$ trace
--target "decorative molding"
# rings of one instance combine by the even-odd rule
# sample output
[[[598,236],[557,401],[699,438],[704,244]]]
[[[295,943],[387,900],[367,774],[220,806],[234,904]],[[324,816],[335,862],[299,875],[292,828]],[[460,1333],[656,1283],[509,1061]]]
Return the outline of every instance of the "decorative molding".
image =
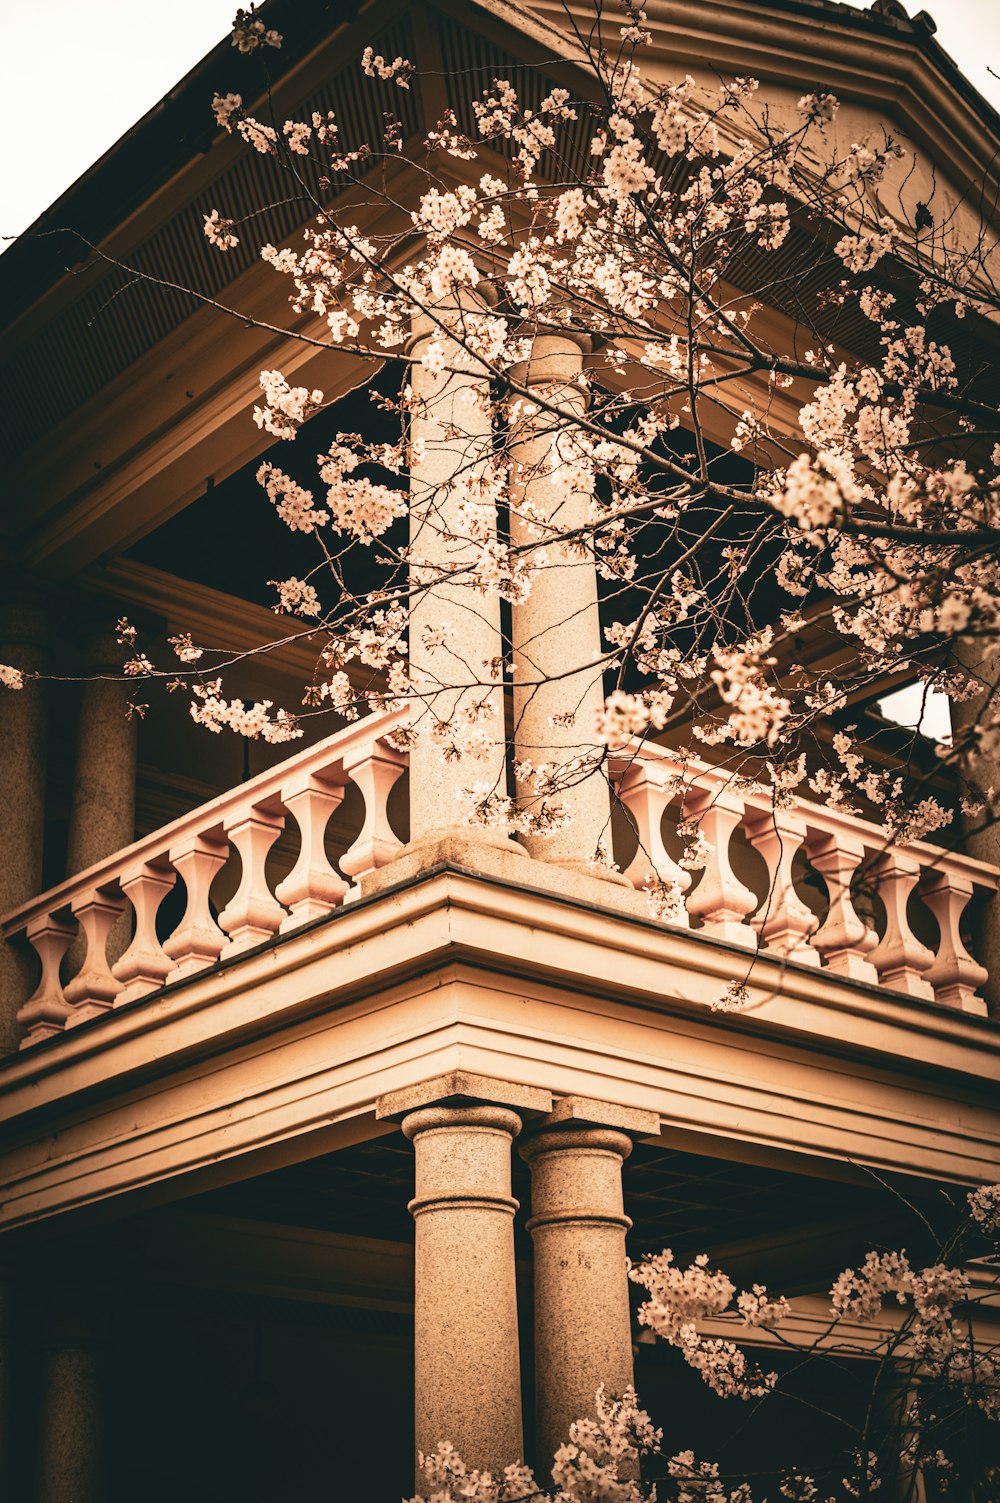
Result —
[[[715,1014],[710,1004],[747,957],[697,936],[504,881],[438,869],[401,888],[346,905],[334,915],[51,1039],[0,1065],[0,1116],[5,1120],[0,1225],[26,1223],[111,1197],[155,1191],[166,1199],[201,1186],[207,1174],[220,1183],[329,1150],[330,1132],[371,1135],[377,1098],[459,1070],[565,1096],[577,1095],[658,1114],[664,1131],[735,1148],[738,1157],[784,1149],[822,1174],[825,1159],[836,1176],[845,1162],[967,1184],[1000,1179],[1000,1031],[994,1024],[761,956],[750,975],[750,1016]]]
[[[131,559],[119,558],[88,570],[79,581],[84,588],[109,596],[122,606],[147,609],[164,618],[170,631],[189,631],[199,645],[223,648],[236,654],[257,653],[271,643],[281,644],[267,649],[266,662],[272,669],[293,675],[300,684],[311,681],[320,649],[328,635],[320,628],[310,628],[300,620],[286,616],[200,583],[192,582]]]

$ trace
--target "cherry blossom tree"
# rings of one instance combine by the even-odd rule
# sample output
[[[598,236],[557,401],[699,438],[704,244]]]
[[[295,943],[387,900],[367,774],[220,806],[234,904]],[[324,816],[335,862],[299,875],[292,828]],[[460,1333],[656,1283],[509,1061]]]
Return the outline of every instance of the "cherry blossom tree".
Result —
[[[494,78],[466,114],[448,107],[416,153],[403,154],[399,96],[420,84],[411,62],[365,50],[360,67],[381,93],[385,124],[380,140],[343,140],[334,111],[286,121],[268,108],[267,63],[283,39],[250,11],[235,18],[234,88],[211,102],[217,125],[278,164],[309,222],[294,245],[259,247],[294,311],[283,333],[335,360],[345,353],[367,360],[373,409],[392,440],[337,430],[305,485],[281,461],[281,446],[309,444],[310,421],[331,404],[278,369],[263,370],[252,420],[275,441],[259,468],[260,502],[316,546],[308,575],[271,581],[279,608],[316,648],[316,668],[297,705],[247,704],[227,691],[218,644],[173,636],[170,662],[156,660],[126,620],[118,628],[138,694],[159,684],[190,697],[191,717],[208,730],[290,743],[312,716],[351,718],[406,700],[414,711],[406,738],[428,737],[465,768],[463,820],[538,837],[565,825],[569,790],[610,775],[647,738],[668,738],[681,770],[704,756],[785,804],[797,790],[878,815],[888,841],[990,825],[1000,814],[993,770],[1000,755],[1000,416],[991,354],[1000,307],[993,206],[935,186],[934,168],[883,128],[843,141],[833,94],[804,84],[794,110],[769,106],[753,78],[664,81],[647,68],[644,14],[629,0],[615,13],[598,3],[586,34],[566,11],[573,88]],[[843,1325],[876,1325],[889,1298],[901,1316],[874,1344],[881,1372],[906,1378],[891,1451],[911,1499],[931,1476],[941,1496],[965,1458],[946,1449],[956,1409],[998,1417],[997,1359],[975,1345],[957,1242],[925,1269],[883,1250],[837,1279],[816,1360],[859,1355]],[[762,1402],[779,1380],[749,1359],[737,1336],[760,1327],[794,1351],[789,1302],[756,1284],[742,1293],[704,1257],[680,1270],[668,1251],[630,1270],[648,1296],[639,1319],[727,1399]],[[628,1503],[650,1495],[635,1466],[663,1440],[631,1394],[600,1396],[594,1420],[579,1420],[554,1462],[554,1498]],[[886,1475],[887,1455],[871,1413],[835,1475],[775,1475],[761,1489],[679,1449],[662,1465],[662,1489],[683,1503],[870,1497]],[[558,569],[596,578],[597,650],[583,663],[514,639],[511,623]],[[953,735],[928,759],[915,737],[888,757],[857,722],[865,700],[912,681],[958,706]],[[471,1473],[445,1445],[424,1461],[429,1498],[507,1503],[540,1495],[523,1466],[499,1480]],[[255,231],[217,204],[203,221],[206,239],[222,257]],[[455,604],[496,621],[498,650],[484,660],[468,650]],[[1000,1189],[972,1197],[972,1215],[984,1234],[1000,1228]],[[705,864],[705,834],[688,822],[680,870]],[[662,917],[678,896],[664,880],[649,896]],[[707,1318],[732,1325],[733,1339],[699,1334]],[[16,691],[24,675],[0,665],[0,683]],[[600,831],[592,856],[609,862],[610,835]],[[396,389],[375,380],[389,366],[404,372]],[[468,399],[459,423],[452,398],[460,387]]]
[[[240,91],[214,96],[215,122],[276,162],[311,218],[297,245],[259,251],[287,286],[292,309],[323,321],[306,344],[403,368],[398,394],[372,387],[372,400],[396,427],[393,443],[340,431],[318,459],[315,485],[300,485],[272,451],[258,470],[263,499],[289,528],[316,541],[309,577],[273,581],[277,609],[300,618],[318,659],[301,704],[277,709],[228,696],[213,644],[175,636],[172,665],[134,649],[124,672],[187,693],[199,724],[280,743],[297,737],[307,716],[354,716],[405,698],[415,710],[410,737],[429,736],[468,768],[465,820],[538,835],[566,822],[566,788],[607,775],[614,749],[668,733],[682,762],[700,752],[785,802],[796,788],[842,806],[876,810],[889,838],[905,839],[998,816],[993,770],[1000,747],[997,673],[1000,420],[988,360],[999,306],[988,208],[943,191],[918,199],[930,171],[882,128],[853,143],[839,141],[835,96],[804,91],[792,119],[760,102],[754,78],[725,79],[713,93],[687,76],[665,84],[644,73],[645,19],[629,0],[617,17],[599,6],[586,36],[569,20],[579,92],[556,87],[532,104],[509,79],[494,79],[464,120],[449,108],[413,159],[403,157],[395,99],[415,82],[411,62],[365,51],[360,65],[384,92],[385,129],[380,141],[342,141],[334,112],[293,121],[251,114]],[[513,667],[509,618],[554,567],[594,567],[600,581],[600,646],[592,662],[568,664],[534,754],[491,759],[495,747],[519,739],[497,708]],[[962,707],[930,766],[916,744],[876,756],[852,708],[895,685],[914,682]],[[449,382],[472,374],[489,402],[475,440],[439,421],[436,442],[453,452],[444,486],[417,430]],[[284,445],[325,407],[324,394],[266,370],[252,420]],[[502,649],[485,661],[469,657],[442,601],[457,587],[468,601],[501,602]],[[282,37],[244,10],[233,25],[234,65],[262,72]],[[516,723],[558,678],[542,650],[514,662]],[[532,360],[547,338],[574,341],[584,358],[564,379],[532,380]],[[222,256],[253,230],[220,208],[205,217],[205,236]],[[704,860],[698,828],[689,825],[683,867]],[[665,913],[676,892],[652,895]],[[610,860],[604,835],[593,858]],[[260,93],[258,72],[241,87]]]
[[[410,1503],[452,1503],[472,1497],[485,1503],[637,1503],[658,1497],[682,1503],[778,1503],[844,1503],[883,1496],[897,1503],[993,1498],[1000,1475],[996,1435],[1000,1412],[1000,1347],[984,1344],[974,1325],[976,1306],[985,1296],[972,1289],[960,1255],[1000,1245],[1000,1185],[970,1193],[963,1221],[939,1251],[938,1261],[918,1270],[903,1253],[870,1251],[860,1267],[843,1270],[830,1289],[826,1326],[820,1336],[806,1339],[794,1328],[792,1303],[757,1283],[739,1293],[732,1280],[701,1255],[681,1269],[669,1250],[629,1267],[632,1280],[646,1291],[638,1322],[677,1350],[716,1395],[739,1405],[764,1403],[785,1381],[750,1358],[744,1345],[755,1333],[768,1332],[772,1351],[795,1355],[793,1374],[809,1363],[864,1370],[868,1396],[859,1424],[844,1421],[845,1441],[836,1452],[806,1459],[808,1470],[791,1460],[778,1470],[736,1475],[688,1448],[673,1450],[678,1436],[655,1427],[631,1388],[622,1396],[597,1393],[594,1418],[574,1422],[551,1467],[551,1486],[522,1464],[511,1465],[501,1478],[469,1469],[446,1441],[420,1462],[427,1493]],[[726,1336],[705,1335],[705,1321],[727,1330]],[[983,1430],[993,1434],[992,1446],[981,1443]],[[795,1458],[795,1437],[789,1437],[789,1455]]]

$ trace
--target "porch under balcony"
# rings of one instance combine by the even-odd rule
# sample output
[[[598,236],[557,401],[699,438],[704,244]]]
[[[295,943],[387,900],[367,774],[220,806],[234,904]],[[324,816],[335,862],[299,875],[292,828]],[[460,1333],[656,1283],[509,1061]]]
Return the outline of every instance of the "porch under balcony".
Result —
[[[2,1331],[14,1390],[5,1417],[11,1497],[172,1503],[180,1496],[197,1503],[238,1495],[249,1500],[354,1498],[391,1503],[412,1493],[415,1395],[415,1225],[406,1205],[413,1195],[414,1147],[395,1126],[376,1135],[272,1168],[229,1160],[222,1184],[198,1190],[193,1176],[175,1176],[148,1205],[133,1191],[5,1238],[4,1276],[11,1300]],[[824,1293],[842,1268],[860,1262],[873,1237],[932,1255],[923,1216],[942,1226],[951,1211],[935,1182],[891,1174],[872,1175],[805,1154],[779,1156],[716,1138],[695,1152],[671,1132],[636,1137],[621,1170],[630,1255],[672,1247],[680,1265],[705,1249],[738,1281],[762,1281],[791,1295],[798,1336],[821,1332]],[[759,1471],[788,1463],[791,1432],[801,1459],[835,1452],[843,1439],[830,1413],[861,1419],[876,1364],[860,1359],[815,1363],[795,1378],[765,1333],[750,1333],[750,1359],[784,1374],[783,1394],[762,1407],[716,1398],[677,1354],[624,1325],[641,1400],[668,1432],[725,1465]],[[525,1455],[544,1466],[537,1437],[549,1374],[533,1353],[544,1300],[527,1224],[535,1206],[528,1164],[514,1151],[512,1277],[516,1308],[513,1357],[520,1380],[518,1411]],[[495,1354],[499,1332],[490,1324],[481,1331],[481,1351]],[[493,1406],[485,1419],[491,1433],[510,1418]],[[440,1320],[446,1327],[448,1286],[439,1288]],[[992,1311],[986,1311],[984,1337],[993,1338]],[[525,1134],[538,1118],[524,1111]]]
[[[617,1387],[637,1373],[645,1403],[686,1413],[686,1438],[718,1423],[695,1379],[658,1348],[633,1347],[623,1251],[709,1249],[754,1279],[793,1277],[807,1326],[832,1278],[872,1241],[920,1243],[919,1216],[961,1203],[965,1187],[1000,1177],[1000,1048],[977,990],[984,972],[965,946],[968,904],[990,902],[998,876],[988,865],[921,842],[892,849],[874,824],[800,799],[776,815],[752,787],[734,787],[707,763],[677,782],[669,748],[631,743],[614,751],[618,874],[567,867],[461,830],[408,842],[409,753],[398,744],[403,711],[365,718],[223,793],[24,905],[5,920],[6,935],[38,953],[40,981],[22,1007],[23,1046],[2,1063],[1,1229],[13,1351],[23,1350],[26,1320],[47,1334],[20,1387],[23,1495],[69,1475],[83,1500],[212,1495],[227,1468],[243,1469],[249,1498],[293,1477],[297,1496],[321,1496],[333,1469],[376,1501],[408,1488],[413,1449],[450,1436],[487,1460],[551,1449],[611,1360]],[[691,876],[671,856],[673,821],[693,808],[712,833],[706,868]],[[670,915],[653,916],[645,889],[651,873],[678,883],[683,900]],[[597,1279],[568,1325],[560,1266]],[[537,1241],[553,1226],[576,1250],[552,1263]],[[536,1344],[569,1343],[571,1363],[530,1358]],[[490,1403],[449,1354],[458,1350],[487,1379]],[[755,1427],[748,1457],[767,1457],[770,1431]],[[580,1180],[581,1163],[603,1165],[600,1182]],[[551,1376],[579,1373],[580,1394]]]

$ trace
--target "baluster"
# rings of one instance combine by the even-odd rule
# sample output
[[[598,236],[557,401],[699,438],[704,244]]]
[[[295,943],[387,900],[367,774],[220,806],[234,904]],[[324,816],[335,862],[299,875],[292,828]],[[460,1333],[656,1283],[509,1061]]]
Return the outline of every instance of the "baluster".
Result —
[[[878,972],[866,955],[878,944],[878,937],[865,923],[854,907],[851,889],[852,880],[865,855],[863,843],[842,835],[820,832],[806,845],[810,864],[822,875],[829,901],[828,915],[813,937],[813,944],[820,954],[825,967],[834,973],[858,981],[878,983]]]
[[[871,953],[870,957],[877,970],[882,985],[918,998],[934,1000],[934,989],[922,975],[933,965],[934,955],[913,934],[907,915],[907,901],[919,878],[920,868],[915,858],[893,848],[880,858],[876,869],[878,880],[878,893],[886,912],[887,924],[884,936]]]
[[[356,878],[389,862],[401,848],[402,844],[393,832],[389,823],[387,806],[390,790],[406,768],[405,757],[381,741],[361,751],[352,759],[345,759],[344,768],[350,778],[361,790],[365,804],[365,820],[357,839],[340,860],[341,870]]]
[[[86,940],[86,951],[79,972],[65,987],[65,998],[73,1007],[66,1021],[67,1028],[97,1016],[109,1009],[122,986],[112,973],[107,959],[106,948],[108,936],[125,907],[125,899],[107,887],[88,889],[72,902],[72,910],[80,925]]]
[[[967,951],[960,934],[960,919],[974,890],[972,881],[965,876],[932,868],[925,874],[925,883],[921,888],[921,896],[937,921],[940,932],[940,942],[934,962],[923,974],[923,980],[933,986],[937,1002],[971,1013],[987,1015],[987,1004],[976,994],[977,988],[988,980],[990,974]]]
[[[161,903],[176,883],[176,874],[167,864],[163,855],[152,860],[138,862],[124,868],[119,883],[132,906],[135,917],[135,932],[131,944],[112,968],[113,975],[123,984],[114,1000],[114,1007],[122,1006],[160,988],[173,967],[173,962],[163,949],[156,932],[156,920]]]
[[[228,857],[228,844],[216,835],[190,834],[171,847],[169,853],[170,862],[183,878],[187,891],[187,904],[182,922],[163,946],[165,953],[176,962],[166,978],[168,984],[195,973],[216,961],[226,939],[210,913],[209,894],[213,879]]]
[[[703,919],[700,932],[749,949],[757,948],[757,936],[745,919],[757,906],[757,896],[737,878],[730,862],[729,847],[731,836],[742,822],[744,811],[743,800],[731,790],[725,789],[714,792],[694,788],[685,801],[684,816],[695,823],[712,848],[699,884],[686,901],[689,915]]]
[[[677,894],[678,899],[669,922],[688,928],[690,923],[683,897],[692,883],[692,874],[678,865],[669,854],[662,839],[662,821],[666,810],[674,801],[677,789],[676,775],[667,768],[636,759],[625,768],[618,786],[618,797],[630,816],[638,834],[638,845],[635,856],[623,874],[637,888],[655,890],[658,881]]]
[[[256,806],[247,813],[242,811],[225,822],[225,832],[240,856],[242,867],[240,886],[218,918],[219,926],[230,936],[219,957],[226,959],[271,938],[286,915],[286,910],[272,896],[266,881],[266,860],[268,852],[280,834],[284,824],[283,815],[266,811],[262,806]]]
[[[324,783],[313,774],[282,786],[282,801],[294,817],[300,833],[300,849],[296,863],[276,889],[276,897],[290,910],[279,926],[282,934],[329,913],[343,901],[348,885],[330,864],[325,851],[325,832],[331,816],[343,800],[345,788]]]
[[[751,921],[760,941],[767,949],[791,960],[812,965],[820,965],[819,952],[809,940],[819,924],[816,916],[796,893],[793,878],[793,860],[806,838],[806,825],[801,816],[790,809],[772,808],[748,814],[746,828],[750,842],[766,863],[768,875],[767,895],[760,910]]]
[[[19,1047],[24,1048],[62,1031],[66,1020],[72,1010],[65,997],[59,975],[62,960],[77,931],[77,924],[64,922],[52,915],[45,915],[27,924],[26,937],[36,951],[42,969],[39,983],[29,999],[18,1009],[17,1020],[26,1033]]]

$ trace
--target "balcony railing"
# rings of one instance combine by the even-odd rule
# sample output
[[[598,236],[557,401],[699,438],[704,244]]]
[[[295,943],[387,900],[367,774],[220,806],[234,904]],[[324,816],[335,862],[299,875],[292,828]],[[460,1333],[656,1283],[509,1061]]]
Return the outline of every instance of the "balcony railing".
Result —
[[[357,888],[350,883],[390,861],[401,845],[389,822],[388,798],[408,759],[387,739],[408,717],[395,709],[357,722],[165,826],[18,908],[2,922],[5,936],[25,935],[39,956],[42,977],[19,1015],[29,1044],[153,992],[336,910]],[[1000,873],[989,864],[921,842],[892,847],[877,824],[797,798],[776,811],[765,792],[737,787],[725,770],[704,763],[679,765],[667,749],[645,744],[618,750],[611,764],[620,800],[630,819],[635,853],[624,872],[637,889],[663,883],[678,901],[667,922],[743,948],[818,967],[839,976],[969,1012],[987,1011],[977,992],[988,976],[963,943],[960,920],[975,891],[995,892]],[[673,859],[663,838],[664,816],[671,806],[705,835],[705,865],[698,880]],[[361,829],[334,867],[324,849],[327,824],[353,783],[365,802]],[[272,891],[266,867],[268,854],[290,817],[299,832],[298,858]],[[767,875],[765,895],[737,875],[738,830],[763,860]],[[216,917],[209,890],[234,848],[242,869],[238,887]],[[132,941],[119,959],[108,962],[107,937],[128,905],[132,911]],[[187,903],[166,936],[157,914],[180,874]],[[855,895],[859,872],[885,915],[877,930],[859,912]],[[67,950],[80,932],[85,950],[77,974],[64,985],[59,974]],[[826,895],[818,916],[797,887],[808,876]],[[935,922],[914,923],[912,895],[916,894]]]
[[[625,873],[638,888],[656,878],[679,889],[683,899],[672,921],[688,927],[695,918],[701,933],[914,997],[984,1015],[988,1008],[978,993],[989,974],[968,952],[961,933],[962,916],[975,892],[994,893],[1000,883],[1000,869],[991,864],[920,841],[894,846],[877,823],[794,795],[786,807],[776,808],[766,791],[738,788],[726,769],[690,760],[680,765],[668,750],[647,743],[619,758],[618,795],[638,833],[638,848]],[[662,840],[663,816],[672,805],[704,835],[709,847],[701,880],[694,887],[691,874],[672,859]],[[766,891],[763,896],[742,881],[733,867],[733,836],[740,830],[766,866]],[[810,872],[826,898],[826,914],[819,918],[795,887]],[[885,923],[877,928],[857,910],[860,892],[881,907]],[[934,922],[919,923],[910,906],[915,892]],[[926,932],[918,938],[913,922]]]

